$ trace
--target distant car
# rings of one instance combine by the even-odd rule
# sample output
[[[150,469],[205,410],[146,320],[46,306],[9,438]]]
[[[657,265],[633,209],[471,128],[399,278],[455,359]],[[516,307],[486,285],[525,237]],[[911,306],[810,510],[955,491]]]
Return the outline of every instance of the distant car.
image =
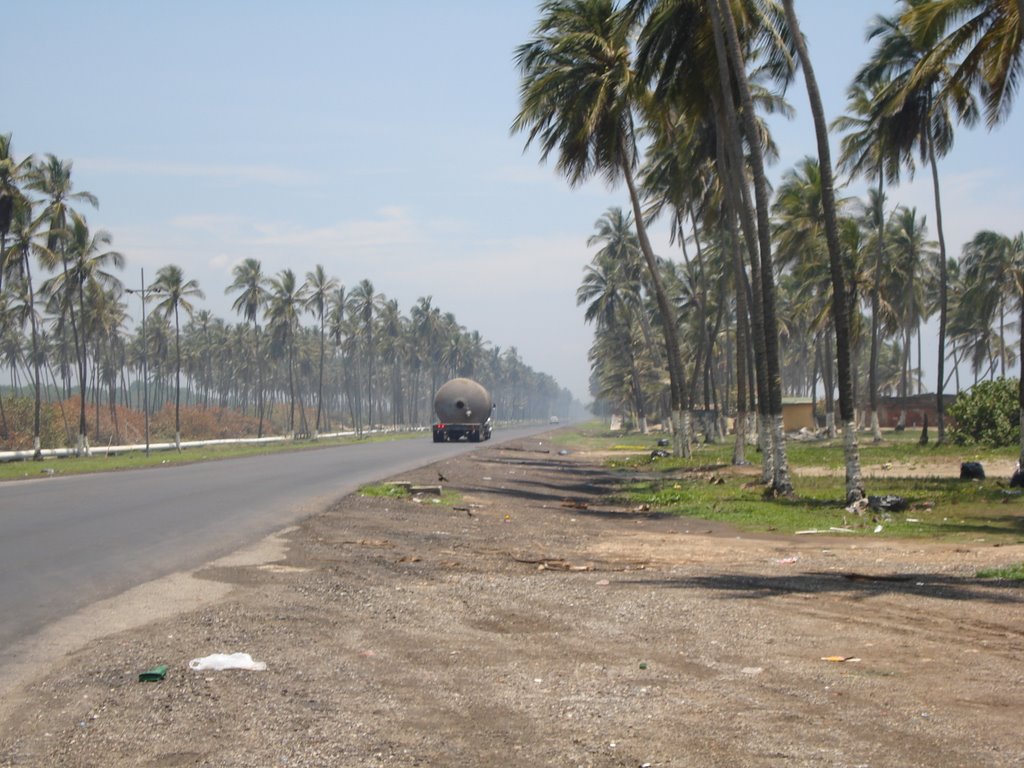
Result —
[[[554,424],[558,424],[559,422],[559,417],[555,416],[551,416],[549,420],[549,423]]]

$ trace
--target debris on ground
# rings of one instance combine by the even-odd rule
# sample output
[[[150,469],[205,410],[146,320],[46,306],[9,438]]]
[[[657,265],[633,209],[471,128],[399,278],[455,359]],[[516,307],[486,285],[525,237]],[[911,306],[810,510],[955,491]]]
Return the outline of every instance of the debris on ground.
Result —
[[[254,661],[249,653],[237,652],[232,654],[215,653],[205,657],[192,659],[189,663],[190,670],[199,671],[218,671],[230,669],[237,669],[257,671],[265,670],[267,666],[265,662]]]
[[[138,674],[138,678],[139,682],[158,682],[164,680],[168,670],[168,666],[165,664],[160,664]]]
[[[985,473],[981,462],[973,461],[961,462],[960,477],[961,480],[985,480]]]
[[[898,512],[905,511],[909,506],[905,498],[901,496],[892,494],[877,496],[868,496],[867,501],[868,506],[874,510],[892,512]]]

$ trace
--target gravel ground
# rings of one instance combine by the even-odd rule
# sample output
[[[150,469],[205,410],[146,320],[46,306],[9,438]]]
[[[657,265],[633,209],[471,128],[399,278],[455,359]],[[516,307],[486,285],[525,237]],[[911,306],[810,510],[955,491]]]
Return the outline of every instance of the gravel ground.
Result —
[[[612,506],[607,497],[616,480],[592,455],[560,455],[533,441],[487,448],[402,477],[416,483],[445,483],[463,495],[457,508],[421,500],[352,497],[284,532],[253,555],[229,558],[171,582],[177,601],[169,611],[156,588],[117,599],[63,654],[23,678],[0,712],[0,766],[19,766],[483,766],[1024,766],[1020,716],[1024,709],[1024,590],[1019,585],[974,579],[977,568],[1024,561],[1024,547],[811,537],[756,537],[704,522]],[[266,663],[265,671],[195,672],[188,660],[214,653],[240,651]],[[138,673],[160,663],[170,666],[163,682],[140,683]]]

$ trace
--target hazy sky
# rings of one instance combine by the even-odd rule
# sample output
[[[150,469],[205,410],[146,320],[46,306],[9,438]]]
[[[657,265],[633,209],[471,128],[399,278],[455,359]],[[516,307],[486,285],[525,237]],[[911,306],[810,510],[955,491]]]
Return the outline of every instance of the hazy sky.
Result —
[[[421,295],[502,350],[515,345],[528,366],[550,374],[586,402],[591,329],[584,324],[574,294],[593,251],[585,246],[598,218],[612,205],[629,209],[624,189],[607,190],[599,181],[574,191],[508,130],[518,110],[518,79],[512,51],[528,39],[538,16],[535,0],[323,1],[181,0],[177,2],[10,0],[4,4],[4,67],[0,68],[0,132],[12,132],[15,156],[49,153],[74,161],[74,185],[99,197],[99,211],[84,210],[92,226],[108,230],[128,263],[122,279],[131,287],[169,263],[179,264],[207,293],[199,306],[235,323],[225,291],[233,266],[246,257],[258,257],[269,274],[291,267],[301,278],[318,263],[349,288],[366,278],[407,313]],[[941,162],[947,242],[952,254],[981,227],[1013,234],[1024,228],[1024,166],[1019,149],[1024,105],[1019,103],[1012,121],[993,132],[960,130],[954,153]],[[869,16],[895,7],[879,0],[797,0],[830,120],[843,110],[850,76],[869,54],[863,35]],[[775,178],[815,147],[805,93],[798,83],[787,94],[798,112],[794,122],[774,125],[783,156],[771,171]],[[891,194],[892,201],[915,205],[933,221],[930,181],[925,175]],[[664,256],[679,258],[661,226],[655,226],[655,248]]]

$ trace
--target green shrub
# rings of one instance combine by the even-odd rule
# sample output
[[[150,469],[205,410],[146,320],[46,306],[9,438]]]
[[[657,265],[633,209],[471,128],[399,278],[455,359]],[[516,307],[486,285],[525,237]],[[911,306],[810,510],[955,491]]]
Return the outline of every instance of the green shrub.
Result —
[[[997,379],[978,383],[966,393],[961,393],[949,410],[949,416],[956,422],[951,432],[953,439],[962,444],[975,443],[993,447],[1011,446],[1019,443],[1020,413],[1018,395],[1018,379]]]

